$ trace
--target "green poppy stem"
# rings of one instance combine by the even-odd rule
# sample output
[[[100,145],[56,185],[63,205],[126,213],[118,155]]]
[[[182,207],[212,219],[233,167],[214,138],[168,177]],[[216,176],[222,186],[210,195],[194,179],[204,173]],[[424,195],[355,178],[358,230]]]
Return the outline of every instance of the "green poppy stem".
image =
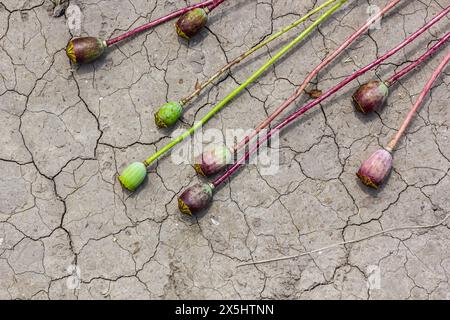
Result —
[[[242,84],[234,90],[226,97],[221,101],[212,109],[198,122],[188,130],[173,140],[146,160],[143,162],[146,166],[150,165],[160,157],[170,150],[175,146],[197,131],[199,129],[207,122],[229,102],[260,76],[281,57],[307,36],[319,25],[326,20],[345,3],[349,0],[341,0],[328,10],[315,21],[296,38],[270,59],[258,70]]]
[[[328,1],[307,13],[307,14],[291,24],[283,28],[282,29],[254,47],[247,51],[242,54],[224,66],[217,72],[207,80],[197,86],[195,90],[191,94],[184,98],[179,101],[180,105],[184,107],[192,101],[196,97],[207,87],[227,71],[247,58],[257,51],[270,43],[286,33],[292,29],[298,26],[304,22],[312,16],[339,0],[328,0]]]

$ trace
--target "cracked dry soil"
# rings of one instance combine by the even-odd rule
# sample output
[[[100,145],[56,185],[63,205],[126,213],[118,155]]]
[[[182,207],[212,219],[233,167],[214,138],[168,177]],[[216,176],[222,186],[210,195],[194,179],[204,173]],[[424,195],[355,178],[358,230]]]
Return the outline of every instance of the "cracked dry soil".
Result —
[[[368,119],[354,113],[349,97],[359,82],[355,83],[290,127],[281,138],[281,167],[277,176],[262,176],[255,165],[248,165],[216,195],[216,200],[205,217],[192,221],[179,216],[176,203],[176,194],[198,179],[190,166],[176,166],[167,157],[151,170],[147,185],[132,197],[121,189],[116,177],[128,163],[145,158],[168,141],[169,133],[155,129],[153,114],[162,103],[183,97],[193,89],[196,81],[205,79],[225,63],[312,8],[317,1],[267,0],[233,0],[216,10],[206,30],[189,44],[177,38],[171,22],[111,49],[104,58],[89,66],[71,67],[63,49],[71,36],[65,17],[53,18],[51,0],[0,0],[0,246],[0,299],[44,299],[197,298],[226,299],[253,298],[314,299],[318,298],[357,299],[450,299],[450,223],[428,230],[401,231],[299,259],[237,268],[238,263],[300,253],[398,226],[437,223],[450,211],[450,148],[449,69],[441,77],[395,155],[395,169],[387,184],[378,192],[369,191],[359,184],[354,174],[362,160],[390,138],[448,47],[396,86],[385,109]],[[252,128],[293,92],[315,65],[365,21],[369,4],[384,6],[387,0],[353,0],[240,96],[208,123],[207,128]],[[448,0],[405,1],[382,21],[382,30],[372,30],[316,78],[318,89],[328,89],[345,76],[383,54],[449,4]],[[187,4],[183,1],[139,0],[72,0],[83,12],[82,33],[107,38]],[[252,59],[223,78],[209,93],[202,95],[184,115],[180,128],[189,126],[261,65],[262,61],[297,33],[293,31]],[[414,60],[450,27],[448,17],[393,58],[359,80],[389,76],[408,61]],[[374,266],[379,272],[378,288],[367,286]],[[80,280],[75,290],[69,285],[74,277]]]

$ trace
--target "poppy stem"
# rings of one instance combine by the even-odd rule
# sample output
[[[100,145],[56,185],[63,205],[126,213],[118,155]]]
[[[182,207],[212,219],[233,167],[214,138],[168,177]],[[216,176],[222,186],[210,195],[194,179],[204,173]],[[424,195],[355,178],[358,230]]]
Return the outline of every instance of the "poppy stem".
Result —
[[[432,87],[435,82],[449,62],[450,60],[450,51],[444,58],[441,63],[438,67],[433,73],[427,84],[425,86],[416,102],[408,114],[399,130],[392,141],[388,145],[385,149],[389,151],[393,151],[413,119],[420,108],[423,104],[424,101]]]
[[[211,11],[221,4],[221,3],[225,1],[226,0],[214,0],[212,4],[208,6],[207,7],[209,11]]]
[[[442,38],[431,48],[423,55],[403,69],[399,72],[395,74],[384,83],[389,87],[401,78],[407,74],[421,64],[439,50],[440,47],[447,42],[447,41],[450,37],[450,32],[449,32]]]
[[[128,38],[137,34],[155,27],[159,25],[169,21],[182,15],[192,10],[199,8],[203,8],[207,7],[210,11],[215,8],[225,0],[208,0],[197,4],[180,9],[169,14],[163,17],[157,19],[127,32],[123,34],[112,39],[106,41],[107,46],[110,46]]]

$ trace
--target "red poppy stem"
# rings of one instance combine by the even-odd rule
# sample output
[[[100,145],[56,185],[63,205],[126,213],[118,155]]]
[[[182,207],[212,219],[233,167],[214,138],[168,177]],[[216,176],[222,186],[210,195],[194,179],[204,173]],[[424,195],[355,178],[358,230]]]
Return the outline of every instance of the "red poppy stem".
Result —
[[[450,37],[450,32],[449,32],[442,38],[431,48],[423,55],[415,61],[410,64],[399,72],[395,74],[385,82],[386,86],[390,86],[404,76],[414,69],[422,63],[439,50],[440,47],[447,42],[447,41]]]
[[[394,149],[403,135],[413,119],[416,114],[422,105],[426,97],[431,89],[433,85],[436,80],[440,75],[449,62],[450,60],[450,52],[449,52],[438,67],[434,72],[432,76],[422,91],[418,99],[408,114],[402,125],[392,141],[388,145],[386,149],[389,151],[395,150]]]
[[[226,0],[214,0],[212,4],[208,6],[209,11],[211,11],[221,4],[221,3],[225,1]]]
[[[346,85],[375,67],[387,59],[412,42],[450,12],[450,6],[449,6],[421,28],[414,33],[384,55],[371,63],[365,67],[361,68],[336,86],[325,93],[320,97],[301,108],[289,116],[273,129],[271,130],[258,141],[253,147],[220,177],[213,182],[213,186],[217,187],[223,183],[235,173],[250,157],[254,153],[258,150],[261,145],[269,139],[273,135],[291,123],[309,110],[318,105],[323,101],[340,90]],[[290,104],[294,102],[296,98],[296,93],[285,102]]]
[[[108,47],[123,40],[139,33],[147,30],[178,17],[194,9],[207,7],[211,11],[225,0],[208,0],[197,4],[180,9],[165,16],[157,19],[134,29],[127,32],[119,36],[112,39],[106,41]]]

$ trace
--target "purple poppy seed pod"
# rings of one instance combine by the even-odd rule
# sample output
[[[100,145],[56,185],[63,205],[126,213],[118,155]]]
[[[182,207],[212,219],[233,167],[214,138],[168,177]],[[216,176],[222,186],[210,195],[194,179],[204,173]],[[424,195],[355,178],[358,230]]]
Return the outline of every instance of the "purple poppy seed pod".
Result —
[[[219,145],[212,148],[202,153],[194,167],[197,173],[205,177],[213,175],[221,171],[230,163],[232,158],[232,154],[229,148],[224,145]]]
[[[188,12],[179,18],[175,25],[176,29],[178,35],[188,40],[197,34],[206,24],[208,20],[208,9],[198,8]]]
[[[357,174],[358,178],[367,186],[376,189],[380,186],[387,177],[392,169],[393,159],[392,154],[388,151],[384,149],[380,149],[371,155],[367,160],[363,162]]]
[[[197,184],[191,187],[184,191],[178,199],[178,206],[181,213],[191,216],[202,211],[206,209],[212,201],[213,195],[214,185],[207,183]]]
[[[357,90],[352,97],[354,103],[357,110],[361,112],[366,114],[381,109],[386,103],[389,92],[389,88],[385,83],[375,80],[374,80],[360,86]]]
[[[70,60],[74,63],[80,64],[87,63],[91,62],[101,56],[104,52],[107,46],[107,42],[99,38],[91,37],[78,37],[70,40],[66,48],[66,53]]]

